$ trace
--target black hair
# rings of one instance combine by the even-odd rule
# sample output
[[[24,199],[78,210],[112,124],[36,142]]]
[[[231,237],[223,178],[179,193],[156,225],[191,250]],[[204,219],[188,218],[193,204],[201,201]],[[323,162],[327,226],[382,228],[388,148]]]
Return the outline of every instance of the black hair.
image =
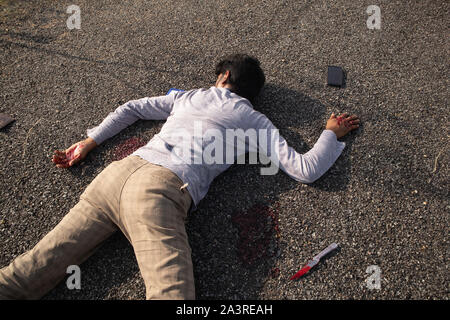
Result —
[[[246,54],[234,54],[223,58],[216,66],[215,71],[216,77],[227,71],[231,73],[226,83],[231,85],[231,91],[247,99],[253,104],[256,97],[257,97],[265,83],[265,76],[263,70],[261,69],[259,60]]]

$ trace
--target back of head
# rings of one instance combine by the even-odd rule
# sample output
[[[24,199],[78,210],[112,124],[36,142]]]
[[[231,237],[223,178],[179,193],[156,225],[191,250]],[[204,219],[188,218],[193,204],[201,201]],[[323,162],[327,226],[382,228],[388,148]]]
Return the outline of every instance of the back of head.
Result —
[[[226,57],[216,65],[216,76],[226,72],[227,70],[231,73],[227,82],[232,87],[231,91],[247,99],[251,102],[254,103],[255,98],[257,97],[265,83],[265,76],[263,70],[261,69],[259,60],[246,54],[235,54]]]

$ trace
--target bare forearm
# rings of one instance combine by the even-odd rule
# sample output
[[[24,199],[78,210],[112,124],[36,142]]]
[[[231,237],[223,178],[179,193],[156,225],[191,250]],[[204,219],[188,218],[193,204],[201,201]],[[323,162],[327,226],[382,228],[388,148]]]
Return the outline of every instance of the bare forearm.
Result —
[[[82,142],[86,145],[87,150],[90,151],[94,149],[96,146],[97,148],[97,144],[96,142],[93,138],[89,137],[87,138]]]

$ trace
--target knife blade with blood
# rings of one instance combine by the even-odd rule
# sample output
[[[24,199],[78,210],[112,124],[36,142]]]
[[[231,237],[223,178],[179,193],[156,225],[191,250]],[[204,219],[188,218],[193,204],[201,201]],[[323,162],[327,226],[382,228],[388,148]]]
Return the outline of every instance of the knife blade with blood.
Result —
[[[320,259],[332,251],[338,248],[338,244],[336,243],[332,243],[332,244],[322,251],[311,260],[300,270],[293,276],[289,280],[294,280],[299,278],[310,271],[313,267],[319,263]]]

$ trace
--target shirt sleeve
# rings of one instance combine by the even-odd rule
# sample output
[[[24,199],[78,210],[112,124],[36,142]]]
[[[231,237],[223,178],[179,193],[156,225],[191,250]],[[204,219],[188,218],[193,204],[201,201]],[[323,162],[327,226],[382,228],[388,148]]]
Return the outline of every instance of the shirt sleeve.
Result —
[[[278,130],[266,116],[258,112],[255,112],[255,125],[257,129],[265,129],[267,133],[267,137],[262,145],[258,145],[259,149],[287,174],[295,180],[304,183],[311,183],[320,178],[334,163],[340,155],[345,147],[345,143],[338,141],[334,132],[330,130],[324,130],[317,141],[312,148],[304,154],[299,153],[289,146],[285,139],[278,133]]]
[[[107,139],[115,135],[133,123],[140,119],[145,120],[166,120],[172,111],[176,94],[170,94],[170,95],[155,97],[146,97],[141,99],[128,101],[128,102],[118,107],[115,111],[110,113],[102,122],[101,124],[93,128],[87,129],[87,136],[95,140],[96,144],[100,144]]]

